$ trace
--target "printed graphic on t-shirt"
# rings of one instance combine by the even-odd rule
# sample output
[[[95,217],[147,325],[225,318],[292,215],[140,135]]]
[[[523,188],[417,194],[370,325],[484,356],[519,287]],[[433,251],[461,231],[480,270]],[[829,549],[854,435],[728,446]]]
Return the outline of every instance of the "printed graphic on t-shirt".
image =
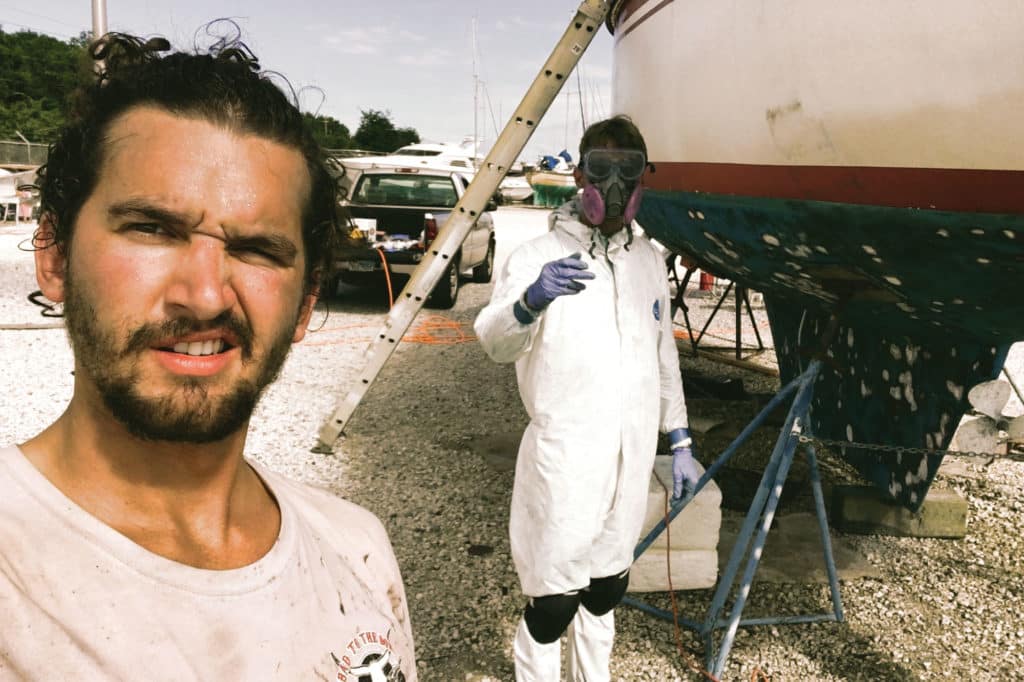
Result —
[[[348,642],[339,654],[330,653],[338,668],[337,679],[341,682],[406,682],[406,677],[401,668],[403,663],[393,648],[387,635],[374,631],[364,631],[359,633]]]

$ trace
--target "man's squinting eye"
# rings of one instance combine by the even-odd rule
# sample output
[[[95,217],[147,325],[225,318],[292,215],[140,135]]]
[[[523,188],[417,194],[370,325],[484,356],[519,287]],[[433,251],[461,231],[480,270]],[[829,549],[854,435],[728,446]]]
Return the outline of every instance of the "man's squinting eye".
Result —
[[[283,265],[279,257],[263,249],[249,247],[237,248],[229,247],[229,252],[243,260],[250,261],[254,260],[259,261],[263,261],[275,265]]]
[[[185,232],[176,224],[161,220],[135,221],[130,220],[122,224],[120,232],[145,241],[170,242],[185,240]]]
[[[288,266],[294,261],[295,253],[293,249],[288,249],[269,240],[256,238],[252,239],[229,239],[227,243],[227,249],[229,253],[243,260],[263,263],[275,266]]]
[[[127,231],[131,231],[146,234],[150,234],[154,235],[161,234],[167,234],[167,230],[165,230],[163,226],[157,223],[129,223],[123,228]]]

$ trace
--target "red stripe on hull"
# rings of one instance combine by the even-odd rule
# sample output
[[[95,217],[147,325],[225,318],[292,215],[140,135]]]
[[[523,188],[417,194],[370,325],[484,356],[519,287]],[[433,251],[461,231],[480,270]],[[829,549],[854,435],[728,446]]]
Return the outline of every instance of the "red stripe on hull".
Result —
[[[656,173],[646,175],[645,185],[655,190],[697,192],[754,197],[820,201],[864,205],[987,213],[1024,214],[1024,171],[869,167],[753,165],[655,161]]]

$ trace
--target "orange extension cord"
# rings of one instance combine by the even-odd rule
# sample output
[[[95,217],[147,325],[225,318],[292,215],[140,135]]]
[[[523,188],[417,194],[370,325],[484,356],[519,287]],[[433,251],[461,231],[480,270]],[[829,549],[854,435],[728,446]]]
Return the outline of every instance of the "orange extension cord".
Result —
[[[684,650],[681,637],[681,631],[678,620],[678,611],[674,588],[672,584],[671,557],[671,538],[669,501],[671,493],[659,477],[659,481],[665,491],[664,506],[665,529],[667,546],[666,551],[666,561],[668,585],[671,602],[673,617],[674,631],[677,648],[680,656],[689,668],[703,678],[712,682],[720,682],[720,680],[700,665],[692,654]],[[750,682],[756,682],[761,679],[765,682],[771,682],[771,677],[764,672],[758,665],[751,672]]]
[[[476,337],[465,324],[441,315],[429,315],[413,325],[402,338],[403,342],[433,345],[452,345],[475,341]],[[380,325],[375,322],[319,328],[315,331],[316,337],[303,341],[303,346],[370,343],[375,337],[374,332],[378,331]]]
[[[674,588],[672,584],[671,555],[671,540],[669,500],[672,493],[660,478],[658,478],[665,492],[664,503],[665,530],[667,543],[666,554],[666,561],[668,585],[672,609],[675,639],[679,655],[690,669],[711,682],[720,682],[714,676],[700,665],[692,654],[684,650],[678,618],[678,610]]]
[[[463,328],[463,324],[441,315],[430,315],[419,321],[402,337],[402,341],[432,345],[451,345],[474,341],[476,336]],[[335,339],[319,339],[303,342],[307,346],[328,345],[346,343],[367,343],[373,340],[373,336],[358,336]],[[390,270],[383,248],[376,249],[382,262],[388,294],[389,310],[394,304],[394,295]],[[311,331],[318,334],[336,332],[345,332],[356,329],[376,329],[378,325],[364,324],[355,324],[336,327],[321,327]]]
[[[384,271],[389,303],[389,310],[393,307],[394,303],[393,289],[389,267],[385,256],[383,248],[379,247],[376,250],[378,253],[382,262],[382,266]]]

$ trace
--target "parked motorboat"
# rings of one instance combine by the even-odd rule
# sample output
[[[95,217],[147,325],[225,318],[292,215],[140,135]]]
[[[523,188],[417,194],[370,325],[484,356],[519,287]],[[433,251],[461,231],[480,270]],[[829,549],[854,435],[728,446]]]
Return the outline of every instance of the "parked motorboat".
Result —
[[[475,173],[473,157],[460,146],[440,143],[416,143],[401,147],[392,154],[339,157],[332,159],[332,163],[339,167],[340,183],[345,192],[349,191],[361,171],[372,169],[416,168],[459,173],[471,179]]]
[[[410,162],[425,165],[462,168],[462,172],[472,171],[476,168],[471,151],[467,151],[462,145],[454,145],[442,143],[415,143],[400,147],[388,157],[398,157],[405,162]]]
[[[1014,1],[895,3],[873,0],[850,4],[792,0],[765,5],[723,4],[714,0],[619,0],[609,13],[608,26],[614,35],[613,110],[628,114],[644,132],[655,169],[638,219],[648,234],[706,269],[764,293],[783,382],[799,374],[813,356],[823,357],[826,367],[814,388],[811,425],[815,436],[836,441],[938,450],[932,454],[887,452],[876,448],[840,447],[841,454],[886,495],[913,510],[920,506],[966,409],[970,388],[998,376],[1011,343],[1024,339],[1024,317],[1017,313],[1024,277],[1024,117],[1018,65],[1024,62],[1024,6]],[[832,315],[838,324],[825,336]]]
[[[522,203],[530,200],[534,193],[533,188],[521,170],[516,174],[511,168],[499,186],[499,192],[502,198],[505,203]]]

